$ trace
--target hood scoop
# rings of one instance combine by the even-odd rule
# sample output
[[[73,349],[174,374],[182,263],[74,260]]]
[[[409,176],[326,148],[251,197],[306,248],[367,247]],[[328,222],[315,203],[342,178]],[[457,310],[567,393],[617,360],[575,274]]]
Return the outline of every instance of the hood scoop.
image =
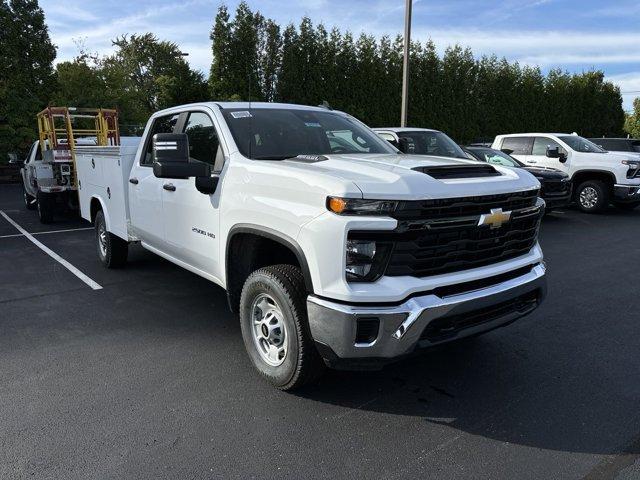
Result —
[[[474,178],[491,177],[502,176],[492,165],[482,165],[468,164],[466,165],[451,165],[431,166],[415,167],[413,170],[426,174],[435,179],[451,179]]]

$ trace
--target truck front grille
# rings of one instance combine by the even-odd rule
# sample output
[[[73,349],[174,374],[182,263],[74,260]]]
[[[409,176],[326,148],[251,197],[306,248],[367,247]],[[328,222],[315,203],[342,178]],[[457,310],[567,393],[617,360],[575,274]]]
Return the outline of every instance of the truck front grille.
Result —
[[[537,190],[527,192],[460,199],[431,200],[416,202],[404,202],[403,209],[395,211],[394,216],[399,219],[397,228],[390,232],[350,232],[349,239],[374,240],[391,246],[383,275],[423,277],[455,272],[489,265],[524,255],[535,246],[543,209],[537,198]],[[481,224],[481,216],[501,211],[505,212],[510,212],[509,221]]]
[[[505,211],[515,210],[535,206],[538,195],[538,190],[527,191],[504,194],[469,197],[412,201],[401,202],[392,216],[400,220],[413,220],[443,218],[470,215],[478,215],[486,213],[495,208],[501,208]]]

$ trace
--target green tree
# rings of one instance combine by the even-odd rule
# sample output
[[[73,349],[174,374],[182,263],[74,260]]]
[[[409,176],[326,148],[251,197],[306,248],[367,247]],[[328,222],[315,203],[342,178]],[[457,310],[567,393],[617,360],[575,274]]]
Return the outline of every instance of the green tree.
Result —
[[[158,40],[151,32],[141,35],[124,36],[112,41],[117,49],[115,53],[99,61],[97,69],[106,86],[106,97],[114,101],[121,114],[121,118],[124,123],[145,123],[149,115],[157,110],[181,104],[207,100],[209,96],[207,83],[201,72],[193,71],[183,57],[181,51],[175,43]]]
[[[8,153],[15,152],[24,154],[37,135],[36,113],[46,106],[53,93],[55,82],[53,63],[56,56],[56,50],[50,39],[43,12],[36,0],[0,0],[0,61],[2,65],[2,73],[0,77],[0,161],[5,161]]]
[[[633,107],[633,112],[627,116],[625,121],[624,130],[630,135],[635,138],[640,138],[640,97],[634,98]]]

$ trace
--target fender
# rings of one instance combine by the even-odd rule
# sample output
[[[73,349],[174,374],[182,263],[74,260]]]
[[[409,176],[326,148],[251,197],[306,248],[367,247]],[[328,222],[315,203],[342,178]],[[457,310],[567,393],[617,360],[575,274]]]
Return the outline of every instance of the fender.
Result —
[[[249,233],[264,237],[279,243],[293,251],[301,267],[307,292],[313,292],[313,285],[306,257],[302,249],[296,241],[290,237],[282,233],[265,226],[250,224],[235,224],[229,231],[227,238],[225,249],[225,278],[229,277],[228,273],[229,263],[229,245],[234,235],[241,233]]]

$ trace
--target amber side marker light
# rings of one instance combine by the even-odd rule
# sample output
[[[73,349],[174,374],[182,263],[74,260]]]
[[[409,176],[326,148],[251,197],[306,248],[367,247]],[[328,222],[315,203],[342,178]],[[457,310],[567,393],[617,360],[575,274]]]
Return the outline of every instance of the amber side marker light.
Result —
[[[330,197],[328,201],[328,206],[329,210],[335,213],[339,214],[343,212],[346,208],[347,207],[347,203],[344,199],[335,197]]]

